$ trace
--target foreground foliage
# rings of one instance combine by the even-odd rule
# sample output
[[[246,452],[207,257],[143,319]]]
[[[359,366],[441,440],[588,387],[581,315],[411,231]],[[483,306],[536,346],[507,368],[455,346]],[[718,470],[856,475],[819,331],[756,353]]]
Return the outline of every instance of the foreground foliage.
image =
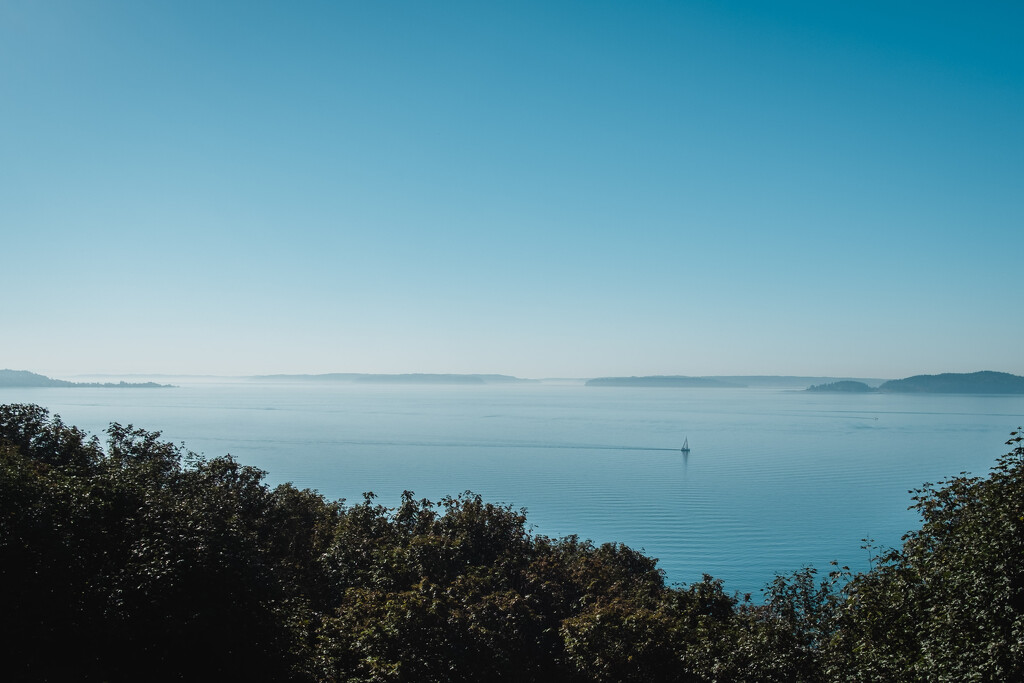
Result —
[[[205,459],[159,439],[159,434],[113,424],[102,443],[34,405],[0,405],[0,637],[8,652],[7,680],[131,680],[234,679],[320,681],[777,681],[1022,680],[1024,500],[1021,435],[986,480],[962,476],[916,492],[923,526],[861,576],[839,570],[820,580],[811,568],[772,581],[760,606],[730,594],[711,576],[688,587],[668,587],[654,560],[625,546],[529,534],[524,512],[485,502],[470,492],[435,503],[406,494],[394,509],[377,504],[370,494],[357,504],[327,501],[317,493],[285,485],[272,489],[263,482],[264,473],[225,457]]]

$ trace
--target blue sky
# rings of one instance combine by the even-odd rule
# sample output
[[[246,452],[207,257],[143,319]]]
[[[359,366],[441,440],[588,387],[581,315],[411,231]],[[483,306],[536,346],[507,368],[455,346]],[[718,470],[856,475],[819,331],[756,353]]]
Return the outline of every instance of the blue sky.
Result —
[[[1024,218],[1024,11],[1019,3],[781,2],[174,2],[5,0],[0,6],[0,193],[0,366],[58,373],[499,372],[531,377],[639,374],[811,374],[882,377],[988,368],[1024,374],[1020,240]]]

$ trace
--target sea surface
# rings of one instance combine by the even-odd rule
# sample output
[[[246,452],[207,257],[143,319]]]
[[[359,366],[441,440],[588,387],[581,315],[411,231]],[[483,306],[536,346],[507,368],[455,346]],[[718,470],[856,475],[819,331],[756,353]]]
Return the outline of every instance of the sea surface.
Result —
[[[355,503],[371,490],[381,504],[395,505],[404,489],[432,500],[470,490],[490,501],[526,508],[534,533],[621,542],[657,557],[669,583],[697,582],[705,572],[725,581],[726,590],[759,595],[772,576],[812,564],[825,574],[832,559],[859,571],[869,567],[862,539],[871,538],[878,547],[898,546],[902,535],[919,524],[908,490],[966,471],[984,476],[1001,453],[1011,430],[1024,423],[1024,396],[810,394],[782,389],[588,387],[570,383],[469,386],[430,386],[198,381],[167,389],[69,388],[0,388],[0,403],[37,403],[61,415],[64,421],[100,435],[111,421],[163,432],[164,438],[210,456],[227,454],[266,471],[268,484],[288,482]],[[690,444],[688,456],[679,451],[685,438]]]

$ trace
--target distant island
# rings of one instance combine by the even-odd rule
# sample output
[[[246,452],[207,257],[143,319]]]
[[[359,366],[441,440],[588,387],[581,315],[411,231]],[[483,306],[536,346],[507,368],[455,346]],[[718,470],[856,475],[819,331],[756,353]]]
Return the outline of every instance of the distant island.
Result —
[[[841,381],[855,381],[876,387],[884,382],[887,378],[876,378],[823,376],[753,375],[736,376],[728,375],[709,376],[709,377],[727,382],[744,385],[749,388],[779,388],[804,389],[810,385],[831,383]]]
[[[855,381],[871,386],[879,386],[885,379],[824,376],[756,375],[742,375],[688,376],[673,376],[657,375],[634,377],[601,377],[590,380],[584,383],[591,386],[659,387],[754,388],[804,390],[810,385],[828,384],[843,381]]]
[[[861,381],[843,380],[824,384],[810,386],[804,391],[815,392],[863,393],[871,393],[879,391],[876,387],[872,387]]]
[[[971,373],[946,373],[935,375],[919,375],[901,379],[885,381],[876,389],[862,382],[850,381],[841,381],[808,387],[805,391],[815,392],[864,393],[939,393],[962,394],[1024,394],[1024,377],[1002,372],[983,371]]]
[[[539,380],[521,378],[497,374],[441,374],[419,373],[397,374],[334,373],[325,374],[286,374],[253,376],[247,379],[258,381],[287,382],[321,382],[375,384],[415,384],[438,385],[476,385],[526,383],[538,383]]]
[[[3,369],[0,372],[0,388],[17,387],[55,387],[94,388],[170,388],[174,385],[165,385],[152,382],[132,383],[125,382],[109,383],[76,382],[54,379],[33,372]]]
[[[590,379],[584,385],[589,386],[622,387],[685,387],[718,388],[744,388],[746,385],[713,378],[705,377],[673,376],[605,377]]]
[[[879,387],[879,391],[885,393],[947,393],[970,394],[1024,394],[1024,377],[1002,372],[982,371],[971,373],[946,373],[935,375],[920,375],[886,382]]]

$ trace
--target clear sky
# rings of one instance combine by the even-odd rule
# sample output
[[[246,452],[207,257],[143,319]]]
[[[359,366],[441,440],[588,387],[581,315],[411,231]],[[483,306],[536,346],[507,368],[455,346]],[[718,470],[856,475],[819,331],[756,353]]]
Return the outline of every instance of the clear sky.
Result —
[[[0,367],[55,373],[498,372],[528,377],[654,374],[809,374],[884,377],[990,369],[1024,374],[1024,280],[1020,272],[1024,227],[1024,4],[1017,2],[842,2],[366,1],[2,0],[0,21]]]

